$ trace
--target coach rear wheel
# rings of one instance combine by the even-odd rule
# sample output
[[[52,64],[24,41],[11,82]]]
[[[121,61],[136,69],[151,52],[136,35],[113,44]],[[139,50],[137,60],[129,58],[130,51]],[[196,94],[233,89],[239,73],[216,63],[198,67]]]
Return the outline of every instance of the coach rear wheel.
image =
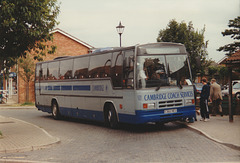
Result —
[[[106,124],[110,127],[110,128],[115,129],[118,127],[118,123],[117,116],[116,112],[113,106],[111,105],[109,105],[109,107],[106,112],[105,117]]]
[[[56,120],[60,119],[61,116],[59,110],[58,105],[56,101],[53,101],[52,104],[52,117]]]

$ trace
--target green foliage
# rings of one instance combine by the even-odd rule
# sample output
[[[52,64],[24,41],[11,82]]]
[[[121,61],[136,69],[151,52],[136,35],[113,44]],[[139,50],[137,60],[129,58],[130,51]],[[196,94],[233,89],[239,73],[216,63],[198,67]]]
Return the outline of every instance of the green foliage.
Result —
[[[35,104],[31,102],[26,102],[20,105],[21,106],[34,106]]]
[[[214,78],[214,74],[215,76],[218,71],[218,67],[214,66],[209,66],[208,69],[208,73],[211,78]]]
[[[57,16],[59,12],[59,5],[57,4],[57,0],[1,0],[0,3],[0,64],[0,71],[7,66],[9,67],[16,63],[16,58],[23,56],[23,57],[31,50],[35,52],[31,53],[37,55],[36,59],[41,59],[40,56],[46,53],[39,53],[44,50],[46,46],[44,42],[51,40],[52,37],[49,33],[55,26],[58,22],[56,20]]]
[[[201,73],[202,75],[205,73],[205,69],[208,63],[207,62],[206,57],[208,54],[206,50],[207,45],[207,41],[205,44],[204,39],[205,26],[201,31],[196,31],[194,30],[192,22],[189,22],[188,25],[184,22],[179,23],[175,20],[171,20],[168,25],[166,29],[160,30],[157,40],[159,42],[170,42],[181,43],[185,45],[186,49],[189,54],[189,58],[191,66],[193,77],[194,78],[196,77],[197,73]],[[201,67],[197,66],[197,58],[199,58],[201,62]]]
[[[22,68],[22,72],[21,69],[18,71],[18,73],[26,83],[26,90],[25,88],[26,94],[26,102],[29,102],[29,82],[32,81],[33,81],[34,77],[35,69],[35,65],[33,60],[31,56],[29,55],[31,54],[28,54],[24,57],[20,57],[18,60],[18,64],[19,68]]]
[[[35,65],[33,60],[30,55],[31,54],[28,54],[24,57],[22,57],[18,59],[18,66],[24,70],[22,71],[20,71],[18,72],[21,77],[22,77],[25,82],[31,82],[29,81],[33,80],[34,75],[35,71]]]
[[[228,77],[228,72],[229,74],[228,68],[223,66],[219,66],[219,69],[218,70],[220,78],[223,78]]]
[[[228,79],[228,75],[229,71],[227,67],[219,65],[212,63],[214,64],[210,65],[207,69],[208,71],[208,75],[209,79],[214,78],[215,78],[222,83],[226,83],[227,79]]]
[[[223,36],[231,36],[231,37],[234,41],[234,42],[220,47],[218,50],[218,51],[222,51],[227,52],[226,55],[230,56],[239,50],[240,50],[240,41],[236,41],[239,40],[240,40],[240,16],[239,16],[233,20],[229,20],[229,22],[228,27],[231,29],[227,29],[223,32],[222,33]]]

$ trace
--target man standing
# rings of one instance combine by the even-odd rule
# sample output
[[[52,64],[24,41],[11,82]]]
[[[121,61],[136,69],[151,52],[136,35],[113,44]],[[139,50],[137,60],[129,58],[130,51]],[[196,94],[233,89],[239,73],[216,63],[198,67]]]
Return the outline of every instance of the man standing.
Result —
[[[203,78],[202,81],[203,86],[202,89],[200,96],[200,110],[202,119],[201,117],[200,121],[205,121],[205,122],[209,120],[209,115],[208,102],[210,91],[209,85],[207,83],[207,79],[205,78]]]
[[[214,115],[215,117],[218,110],[221,115],[222,116],[223,116],[222,111],[221,103],[223,99],[222,96],[221,90],[221,86],[220,85],[216,83],[216,79],[212,79],[211,81],[210,92],[210,101],[211,101],[213,105],[212,113],[213,117]]]

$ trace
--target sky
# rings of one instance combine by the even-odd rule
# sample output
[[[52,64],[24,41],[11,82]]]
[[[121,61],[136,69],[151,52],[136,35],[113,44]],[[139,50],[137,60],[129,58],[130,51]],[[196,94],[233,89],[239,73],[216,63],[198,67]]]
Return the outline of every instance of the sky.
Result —
[[[126,47],[138,44],[152,43],[156,42],[156,38],[158,37],[159,31],[166,28],[170,20],[174,19],[179,23],[183,21],[188,24],[191,20],[192,21],[194,29],[200,31],[205,27],[205,41],[209,41],[207,50],[208,52],[208,59],[211,59],[217,62],[225,56],[224,52],[217,52],[218,47],[234,42],[235,41],[228,36],[223,37],[221,33],[226,29],[228,29],[229,20],[233,19],[240,15],[240,0],[86,0],[58,0],[60,3],[60,13],[58,17],[59,24],[57,27],[75,37],[97,48],[106,47],[115,47],[119,46],[119,35],[116,30],[116,26],[121,22],[125,27],[122,37],[122,46]]]

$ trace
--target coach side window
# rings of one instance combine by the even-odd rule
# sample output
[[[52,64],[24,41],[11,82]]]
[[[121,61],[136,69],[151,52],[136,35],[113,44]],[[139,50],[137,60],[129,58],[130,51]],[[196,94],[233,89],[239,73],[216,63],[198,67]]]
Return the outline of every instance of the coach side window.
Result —
[[[74,78],[72,76],[73,63],[73,59],[69,60],[64,60],[60,61],[60,75],[59,73],[60,80],[66,79],[70,79]]]
[[[112,53],[108,53],[110,54],[106,55],[106,57],[104,61],[105,62],[104,65],[104,77],[110,77],[111,64],[112,62],[111,63],[112,59]]]
[[[110,76],[110,72],[111,58],[111,53],[106,53],[108,54],[103,54],[91,56],[90,59],[89,74],[89,78],[104,78]]]
[[[49,62],[48,65],[48,73],[47,71],[48,75],[48,80],[55,80],[59,79],[59,62]]]
[[[79,79],[88,78],[88,69],[89,61],[89,57],[80,57],[82,58],[78,58],[74,59],[73,68],[73,74],[74,79]]]
[[[41,72],[40,74],[41,70],[41,66],[42,65],[38,64],[37,63],[36,68],[35,80],[38,81],[41,79]]]
[[[43,63],[42,66],[42,78],[41,76],[40,80],[47,80],[47,76],[48,72],[47,73],[48,70],[47,63]]]
[[[111,77],[113,85],[113,87],[122,87],[123,75],[123,56],[121,51],[119,52],[115,52],[113,53],[112,62],[111,73]]]

